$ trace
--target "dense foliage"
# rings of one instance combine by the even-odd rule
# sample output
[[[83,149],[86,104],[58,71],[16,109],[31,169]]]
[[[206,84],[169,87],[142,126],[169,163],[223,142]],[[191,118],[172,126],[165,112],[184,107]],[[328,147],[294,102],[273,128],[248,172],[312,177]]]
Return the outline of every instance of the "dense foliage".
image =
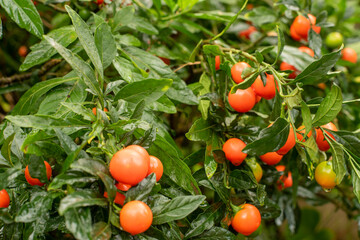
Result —
[[[254,1],[216,0],[207,1],[189,0],[124,0],[71,1],[61,0],[0,0],[2,72],[0,104],[5,117],[0,126],[0,239],[242,239],[246,237],[264,239],[303,239],[308,236],[305,217],[314,218],[311,211],[300,210],[299,199],[315,205],[331,202],[345,211],[349,218],[357,219],[360,207],[360,142],[359,137],[360,115],[358,86],[360,69],[356,62],[360,50],[358,1],[304,0]],[[135,156],[147,164],[126,168],[123,159]],[[164,170],[149,169],[148,153],[161,161]],[[309,232],[312,238],[332,239],[328,231],[315,232],[315,224]],[[133,217],[133,209],[143,209],[142,217]],[[287,232],[282,235],[277,229],[286,221]],[[129,145],[139,145],[147,150],[130,150]]]

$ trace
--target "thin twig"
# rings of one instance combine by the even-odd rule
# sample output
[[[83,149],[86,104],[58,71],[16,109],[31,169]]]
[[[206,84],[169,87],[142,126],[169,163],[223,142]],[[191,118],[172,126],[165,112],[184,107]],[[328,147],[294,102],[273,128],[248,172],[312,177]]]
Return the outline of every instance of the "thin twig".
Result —
[[[5,85],[23,81],[29,79],[33,76],[35,72],[32,72],[30,73],[16,74],[12,76],[8,77],[4,77],[0,78],[0,85]],[[52,59],[43,65],[40,70],[35,74],[38,76],[43,76],[55,66],[59,64],[62,60],[58,59]]]
[[[194,62],[190,62],[182,65],[175,70],[173,71],[176,72],[183,68],[187,66],[197,65],[201,64],[201,61],[198,61]]]

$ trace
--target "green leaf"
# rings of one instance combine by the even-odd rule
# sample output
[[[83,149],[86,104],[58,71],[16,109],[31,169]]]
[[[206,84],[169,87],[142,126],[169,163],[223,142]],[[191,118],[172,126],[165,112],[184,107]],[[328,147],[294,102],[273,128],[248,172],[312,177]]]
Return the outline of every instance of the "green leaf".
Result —
[[[81,103],[72,103],[62,102],[61,105],[70,110],[76,114],[81,115],[85,120],[92,121],[96,121],[96,117],[89,108],[84,107]]]
[[[239,89],[246,89],[250,87],[255,81],[259,75],[259,72],[257,70],[253,71],[255,69],[251,69],[251,72],[245,77],[244,81],[236,85],[231,88],[231,92],[232,94],[234,93]],[[246,69],[249,69],[250,71],[250,68],[245,68],[244,72],[243,70],[243,75],[246,71]]]
[[[168,141],[167,142],[163,136],[157,135],[155,142],[151,146],[149,150],[150,154],[158,157],[162,161],[164,169],[164,174],[167,176],[178,185],[187,191],[193,194],[197,194],[201,192],[196,181],[191,174],[191,171],[187,165],[181,160],[177,151]]]
[[[334,119],[341,110],[342,106],[342,99],[343,101],[341,90],[337,85],[333,85],[329,94],[327,94],[325,98],[321,103],[317,111],[313,120],[312,121],[313,126],[315,127],[323,125],[328,123]]]
[[[281,59],[282,61],[294,66],[297,70],[301,71],[303,70],[315,60],[308,54],[300,51],[298,48],[286,45],[283,50],[281,57]]]
[[[90,206],[96,205],[100,206],[104,206],[108,205],[108,200],[102,197],[101,197],[93,192],[81,191],[77,191],[68,195],[64,198],[61,200],[60,205],[58,210],[60,215],[64,215],[68,210],[75,208]],[[66,219],[66,214],[65,217]]]
[[[58,52],[45,40],[42,40],[40,43],[36,44],[31,47],[31,51],[26,57],[19,69],[21,71],[25,71],[29,69],[34,66],[41,64],[49,60],[53,56]],[[72,26],[66,26],[61,28],[53,30],[46,35],[52,38],[60,44],[65,47],[66,47],[75,41],[77,38],[76,32]]]
[[[229,185],[239,190],[243,190],[250,189],[258,187],[257,181],[256,180],[252,172],[244,170],[235,170],[231,172],[229,178]]]
[[[107,174],[109,173],[108,168],[103,161],[100,160],[90,159],[81,158],[71,164],[71,167],[72,169],[81,170],[94,176],[98,176],[98,174],[99,172]]]
[[[273,9],[263,6],[261,6],[253,9],[249,12],[248,16],[248,20],[250,21],[256,26],[260,28],[265,24],[273,23],[276,22],[277,18],[276,13]]]
[[[22,169],[12,168],[10,168],[5,171],[1,173],[0,174],[0,179],[4,180],[2,181],[0,181],[0,187],[1,189],[5,189],[8,186],[12,184],[15,184],[15,180],[20,176],[23,176],[24,173],[23,173]]]
[[[28,202],[21,206],[20,210],[17,213],[15,220],[17,222],[22,222],[27,223],[35,221],[39,218],[42,218],[45,213],[49,210],[51,209],[53,200],[52,197],[45,192],[40,192],[33,196],[30,202]]]
[[[269,127],[262,130],[259,135],[257,139],[253,142],[248,144],[243,150],[244,153],[253,154],[259,156],[269,152],[274,152],[281,148],[286,142],[288,138],[290,129],[290,125],[286,120],[282,118],[278,118],[273,125]]]
[[[136,37],[130,34],[126,34],[122,35],[116,35],[115,37],[117,42],[124,45],[130,45],[136,47],[140,47],[142,44],[142,42]]]
[[[311,114],[310,110],[306,103],[303,100],[301,103],[301,111],[303,122],[304,127],[305,125],[305,132],[304,136],[306,136],[310,131],[312,127],[312,123]]]
[[[0,0],[0,4],[10,17],[14,21],[22,28],[28,31],[39,38],[41,38],[44,33],[42,21],[38,12],[31,0],[14,0],[10,1],[6,0]]]
[[[124,7],[116,11],[116,13],[114,17],[114,28],[113,26],[114,31],[117,31],[119,27],[128,25],[129,24],[132,22],[135,11],[134,6],[131,5],[131,6]]]
[[[92,228],[92,232],[91,235],[93,240],[109,240],[111,237],[112,236],[111,225],[108,224],[104,222],[98,222],[94,224]]]
[[[353,191],[359,202],[360,196],[360,169],[358,168],[353,168],[352,171],[351,177],[352,176]]]
[[[181,11],[188,11],[192,9],[193,7],[199,0],[179,0],[178,2],[179,8],[180,6]]]
[[[172,84],[172,79],[146,79],[145,80],[134,82],[127,85],[120,89],[120,90],[115,96],[114,100],[116,101],[122,99],[132,103],[138,103],[143,100],[148,104],[155,101],[165,94]]]
[[[0,39],[2,39],[3,35],[3,30],[2,21],[0,17]]]
[[[97,49],[94,38],[89,27],[84,21],[70,6],[66,5],[65,7],[73,23],[74,27],[79,39],[81,44],[92,62],[100,75],[102,79],[103,77],[103,70],[104,68],[102,64],[101,58]],[[64,56],[63,57],[68,61]],[[60,52],[59,53],[62,55]]]
[[[360,156],[360,140],[357,134],[347,131],[332,131],[326,130],[329,131],[334,136],[337,142],[338,142],[345,146],[344,147],[357,156]]]
[[[44,37],[59,53],[72,67],[77,74],[85,83],[90,89],[91,90],[93,94],[97,94],[100,98],[102,96],[102,92],[101,92],[99,84],[96,79],[95,74],[93,70],[90,65],[82,60],[79,56],[75,54],[71,51],[65,48],[50,37],[44,36]]]
[[[88,127],[88,123],[86,123],[76,119],[71,119],[69,118],[65,120],[57,119],[53,118],[49,116],[32,116],[34,115],[24,116],[20,115],[14,116],[9,115],[5,117],[7,119],[14,124],[21,127],[25,127],[39,129],[44,129],[65,128],[70,128],[68,127],[75,128],[81,128]]]
[[[60,145],[68,155],[77,150],[78,146],[73,140],[72,138],[59,129],[54,129],[56,135],[60,142]],[[80,156],[85,158],[88,157],[86,153],[83,150],[80,155]]]
[[[91,228],[92,222],[90,208],[69,208],[64,214],[66,227],[74,236],[76,239],[83,240],[89,240],[91,239],[92,227]]]
[[[99,53],[102,65],[105,70],[112,62],[116,55],[117,51],[116,44],[113,36],[111,32],[111,29],[107,23],[102,23],[96,28],[95,35],[95,44]]]
[[[165,95],[163,95],[157,100],[149,105],[150,109],[154,111],[158,111],[167,113],[172,114],[176,113],[176,108],[173,102]]]
[[[332,155],[332,163],[333,169],[336,175],[336,181],[338,184],[341,183],[342,180],[347,172],[346,166],[345,163],[344,152],[340,144],[336,143],[331,140],[326,136],[325,137],[328,141]]]
[[[155,27],[145,18],[138,16],[133,16],[132,21],[126,25],[128,26],[146,34],[151,35],[158,35],[159,33],[156,27]]]
[[[70,82],[78,80],[78,77],[74,76],[74,74],[69,74],[61,78],[59,78],[51,79],[46,81],[40,82],[36,84],[23,95],[13,109],[11,114],[14,115],[25,115],[32,111],[36,106],[36,102],[46,93],[53,88],[61,84]]]
[[[231,22],[234,17],[237,15],[231,12],[225,12],[216,10],[214,11],[201,11],[194,13],[188,13],[187,16],[195,18],[209,20],[213,20],[221,22]],[[235,19],[236,21],[236,18]]]
[[[48,182],[47,176],[47,172],[45,164],[43,159],[39,157],[34,155],[30,155],[28,167],[30,175],[31,176],[38,179],[42,182],[44,183]]]
[[[207,208],[204,212],[198,215],[196,219],[195,219],[191,222],[189,230],[186,232],[185,237],[186,239],[191,238],[197,236],[201,234],[205,231],[210,229],[214,227],[215,221],[221,214],[224,209],[220,208],[223,206],[221,203],[217,203],[212,206]]]
[[[278,39],[277,48],[277,53],[276,58],[274,62],[274,63],[278,63],[277,62],[279,58],[280,57],[285,45],[285,40],[284,35],[282,31],[278,25],[277,28],[277,35]]]
[[[338,49],[340,50],[323,55],[320,59],[316,60],[313,62],[302,71],[294,80],[289,83],[293,84],[297,82],[301,82],[306,85],[311,85],[316,84],[322,82],[324,78],[328,75],[328,73],[331,69],[336,63],[340,57],[342,48]]]
[[[213,227],[213,228],[206,232],[194,239],[199,240],[216,240],[220,239],[225,240],[235,240],[236,238],[234,234],[228,230],[220,227]]]
[[[153,78],[157,79],[161,78],[172,79],[173,83],[170,89],[166,92],[166,96],[173,100],[175,100],[179,102],[188,104],[193,105],[198,103],[197,99],[191,90],[186,86],[185,82],[178,77],[162,60],[152,54],[137,48],[133,47],[124,47],[123,50],[140,68],[149,70],[149,78]]]
[[[205,200],[206,196],[183,196],[177,197],[165,203],[154,206],[152,210],[154,215],[153,220],[153,225],[158,225],[176,220],[182,219],[197,209],[201,203]]]
[[[13,217],[12,217],[8,211],[8,209],[2,208],[0,210],[0,221],[4,222],[3,223],[8,225],[14,223]]]
[[[68,114],[69,114],[71,110],[63,105],[61,104],[66,103],[82,103],[86,100],[87,96],[86,86],[84,82],[79,78],[78,79],[74,84],[73,84],[69,87],[67,89],[68,94],[67,95],[63,100],[59,102],[59,105],[54,114],[55,118],[62,118]]]
[[[300,6],[297,0],[281,0],[277,1],[274,5],[276,6],[278,5],[282,5],[286,6],[287,9],[291,10],[296,11],[300,10]]]
[[[133,187],[126,192],[126,202],[129,202],[134,200],[145,201],[150,194],[152,190],[156,183],[156,175],[152,173],[138,184],[137,186]]]
[[[263,61],[264,59],[264,58],[262,54],[257,50],[255,52],[256,61],[257,60],[260,65]],[[281,52],[283,49],[282,47]],[[279,42],[279,39],[278,40]]]
[[[321,56],[322,39],[319,33],[318,35],[313,29],[310,29],[309,34],[309,47],[314,50],[315,55],[319,57]]]
[[[215,160],[212,150],[212,142],[211,142],[207,144],[206,152],[205,153],[205,157],[204,166],[205,172],[208,178],[208,179],[212,178],[212,177],[215,173],[217,169],[217,163]]]
[[[56,189],[60,189],[63,185],[68,185],[66,184],[73,186],[78,183],[89,183],[94,182],[98,179],[96,177],[90,176],[81,172],[75,171],[67,171],[66,173],[58,175],[52,180],[48,187],[48,190]]]
[[[223,55],[223,52],[221,51],[219,46],[217,45],[203,45],[203,50],[204,54],[210,54],[214,56],[221,55]]]
[[[185,134],[188,139],[192,141],[208,141],[212,134],[212,128],[216,127],[215,126],[210,124],[209,121],[203,120],[205,119],[200,118],[195,121],[191,127],[188,133]]]
[[[210,93],[211,80],[210,79],[208,75],[204,72],[201,76],[199,82],[203,87],[203,88],[204,89],[200,90],[199,95],[203,95],[209,93]],[[198,107],[201,113],[204,120],[207,120],[208,116],[208,110],[210,106],[210,101],[208,100],[200,100],[199,105]]]
[[[135,81],[143,80],[144,78],[143,74],[142,73],[132,62],[125,58],[118,56],[114,59],[113,64],[114,66],[123,79],[129,83],[131,83]]]

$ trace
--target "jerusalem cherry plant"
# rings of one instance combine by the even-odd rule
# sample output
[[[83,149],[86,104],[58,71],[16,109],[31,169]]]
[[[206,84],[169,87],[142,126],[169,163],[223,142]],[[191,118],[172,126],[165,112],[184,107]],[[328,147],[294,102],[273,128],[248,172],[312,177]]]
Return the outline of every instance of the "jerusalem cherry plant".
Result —
[[[0,29],[7,60],[3,75],[17,74],[8,78],[0,78],[2,94],[18,93],[21,97],[11,109],[1,98],[0,105],[7,114],[0,127],[0,238],[9,239],[275,239],[307,238],[301,230],[306,220],[306,211],[301,210],[300,201],[316,205],[331,203],[345,212],[350,219],[356,219],[359,212],[360,186],[359,96],[358,85],[360,72],[356,64],[359,45],[356,35],[360,31],[353,25],[357,20],[330,2],[322,4],[312,1],[277,1],[273,3],[254,1],[132,1],[112,0],[57,2],[23,0],[13,4],[0,0],[3,29]],[[31,46],[21,42],[15,52],[18,59],[11,59],[13,43],[5,37],[17,23],[20,33],[27,31],[31,34]],[[277,229],[284,225],[288,231],[285,235]],[[329,239],[327,230],[322,231],[322,239]],[[345,1],[348,10],[354,5]]]
[[[1,193],[0,197],[1,217],[0,230],[5,239],[37,239],[48,235],[60,239],[67,234],[76,239],[109,239],[114,237],[129,239],[133,235],[159,239],[179,239],[181,232],[176,220],[186,221],[186,217],[201,206],[204,210],[209,207],[189,167],[182,161],[183,155],[170,134],[166,123],[161,119],[164,114],[174,114],[178,104],[196,105],[199,100],[182,80],[159,57],[140,48],[137,32],[122,36],[117,32],[126,26],[124,16],[142,19],[135,15],[134,6],[124,7],[115,15],[111,24],[101,14],[93,16],[90,24],[86,23],[70,5],[65,7],[73,25],[53,30],[34,46],[20,68],[26,70],[54,58],[61,62],[61,68],[68,68],[66,75],[37,83],[23,95],[1,126]],[[146,34],[158,34],[158,30],[153,27]]]

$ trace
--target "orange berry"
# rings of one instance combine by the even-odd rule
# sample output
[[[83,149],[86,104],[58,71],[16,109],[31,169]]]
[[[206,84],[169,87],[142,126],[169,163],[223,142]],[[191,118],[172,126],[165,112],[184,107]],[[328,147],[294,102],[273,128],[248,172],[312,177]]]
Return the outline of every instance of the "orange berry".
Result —
[[[242,152],[246,145],[243,141],[237,138],[229,138],[224,144],[222,149],[225,154],[227,160],[228,159],[233,165],[237,166],[240,165],[247,156],[247,154]]]
[[[215,69],[218,70],[220,69],[221,60],[219,55],[215,57]]]
[[[153,156],[150,155],[150,164],[148,172],[147,176],[148,175],[152,174],[150,173],[155,173],[156,177],[156,181],[158,182],[161,178],[163,174],[163,165],[162,163],[157,157]]]
[[[39,179],[35,178],[32,178],[30,175],[28,166],[26,166],[25,173],[25,177],[28,183],[33,186],[35,185],[42,186],[46,184],[44,183],[42,183]],[[44,161],[45,166],[46,168],[46,172],[47,178],[49,181],[52,175],[52,171],[51,167],[47,161]]]
[[[356,63],[357,61],[357,54],[355,50],[351,48],[344,48],[341,53],[342,55],[342,59],[346,61],[348,61],[352,63]]]
[[[265,163],[269,165],[274,165],[280,162],[283,156],[284,155],[280,155],[275,152],[269,152],[265,154],[260,156],[260,159]]]
[[[250,65],[248,63],[244,62],[239,62],[235,64],[234,64],[232,68],[231,67],[231,71],[232,79],[233,79],[235,83],[239,83],[244,81],[241,76],[244,69],[250,67]]]
[[[10,198],[8,192],[4,189],[3,188],[0,192],[0,208],[7,208],[10,204]]]
[[[144,232],[151,226],[153,218],[153,214],[151,210],[148,205],[143,202],[139,201],[131,201],[125,204],[120,212],[120,224],[123,229],[127,232],[133,235],[139,234]]]
[[[321,129],[316,129],[316,142],[318,146],[319,149],[323,151],[326,151],[330,149],[330,145],[329,144],[326,140]],[[331,131],[336,131],[338,130],[335,125],[331,122],[328,123],[322,126],[323,128],[333,130]],[[325,131],[329,136],[335,140],[335,138],[330,132],[326,131]]]
[[[306,53],[312,57],[314,57],[315,54],[313,50],[305,46],[302,46],[298,48],[301,52],[305,52]]]
[[[242,113],[250,111],[255,105],[256,101],[256,97],[254,91],[250,88],[244,90],[240,89],[239,89],[233,94],[232,95],[231,90],[228,95],[228,99],[229,103],[234,110]]]
[[[285,155],[288,152],[294,147],[296,142],[295,140],[295,136],[293,130],[293,129],[290,125],[290,128],[288,138],[285,144],[277,151],[276,152],[281,155]]]
[[[283,189],[291,187],[293,183],[291,172],[289,171],[287,175],[288,176],[282,175],[281,175],[277,183],[278,184],[278,188],[279,190],[283,190]],[[276,170],[280,172],[284,172],[285,170],[285,166],[283,165],[278,165],[277,167],[276,165]]]

